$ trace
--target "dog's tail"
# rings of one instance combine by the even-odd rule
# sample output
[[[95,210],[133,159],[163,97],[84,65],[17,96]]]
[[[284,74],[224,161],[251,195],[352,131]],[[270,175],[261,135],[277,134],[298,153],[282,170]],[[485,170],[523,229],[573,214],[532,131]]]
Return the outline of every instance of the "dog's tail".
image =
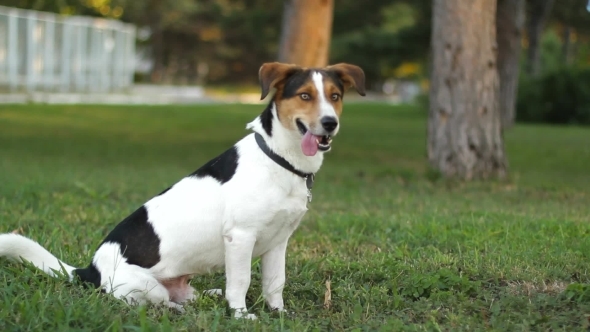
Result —
[[[22,262],[24,260],[29,262],[52,277],[57,277],[56,271],[66,272],[70,280],[72,280],[73,272],[76,268],[62,262],[39,244],[33,240],[17,234],[0,234],[0,257],[6,257],[14,261]]]

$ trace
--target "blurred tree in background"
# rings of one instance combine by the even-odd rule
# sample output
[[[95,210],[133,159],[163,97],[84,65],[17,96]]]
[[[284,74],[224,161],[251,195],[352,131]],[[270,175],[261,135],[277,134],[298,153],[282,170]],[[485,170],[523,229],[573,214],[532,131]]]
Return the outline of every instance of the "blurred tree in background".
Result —
[[[349,62],[357,64],[363,68],[367,77],[368,86],[379,88],[384,79],[392,77],[422,79],[428,76],[425,67],[428,60],[430,37],[432,4],[430,0],[411,0],[405,1],[375,0],[366,2],[351,0],[339,0],[335,8],[333,33],[330,57],[332,62]]]
[[[284,12],[289,9],[284,5],[298,1],[261,0],[12,0],[4,0],[2,5],[61,13],[67,15],[87,15],[117,19],[136,24],[139,29],[139,44],[154,61],[148,76],[139,76],[138,80],[158,83],[192,84],[196,83],[227,84],[256,83],[258,68],[262,62],[279,60]],[[308,32],[300,31],[304,40],[316,37],[308,34],[320,25],[322,31],[331,30],[331,41],[326,42],[328,62],[332,63],[342,61],[353,62],[362,66],[367,73],[368,84],[378,87],[385,79],[396,76],[415,78],[427,78],[424,68],[429,46],[431,4],[429,0],[374,0],[370,1],[342,0],[323,0],[332,8],[333,22],[316,15],[309,21]],[[299,52],[306,52],[306,43],[295,49]],[[315,11],[315,7],[304,5],[303,10]],[[303,5],[307,2],[321,4],[321,1],[303,0]]]
[[[525,0],[498,0],[496,16],[496,35],[498,47],[497,60],[497,64],[500,82],[499,103],[502,127],[505,129],[509,128],[514,124],[516,103],[518,90],[521,47],[525,21]]]
[[[576,61],[583,60],[588,65],[588,43],[590,35],[590,15],[587,11],[583,10],[587,3],[587,0],[561,0],[554,6],[552,14],[552,28],[561,36],[560,40],[561,44],[561,53],[564,64],[571,65]],[[581,42],[586,45],[586,58],[584,59],[576,55]]]
[[[65,15],[86,15],[117,19],[136,24],[138,28],[138,54],[148,70],[138,73],[136,81],[169,84],[256,85],[258,68],[262,62],[280,60],[314,65],[346,61],[357,64],[365,70],[368,89],[379,92],[393,79],[400,81],[412,81],[427,89],[430,82],[432,16],[433,0],[174,0],[3,0],[1,5],[61,13]],[[587,0],[497,0],[496,30],[498,50],[497,65],[500,78],[499,106],[504,129],[509,129],[515,117],[519,121],[553,121],[543,114],[560,112],[566,116],[555,117],[566,123],[580,123],[585,117],[575,114],[585,114],[584,105],[590,104],[590,94],[575,80],[583,76],[573,73],[584,73],[590,64],[590,14],[585,9]],[[536,95],[549,80],[563,92],[566,86],[576,88],[576,103],[561,103],[551,94]],[[529,99],[534,95],[542,99],[545,111],[535,111]],[[555,108],[551,113],[546,108]]]
[[[528,75],[537,76],[540,74],[540,66],[541,38],[553,6],[554,0],[530,0],[528,3],[528,15],[527,34],[528,46],[526,68]]]
[[[328,65],[328,60],[332,26],[334,5],[334,0],[285,0],[284,4],[283,19],[280,44],[278,55],[278,61],[286,63],[291,63],[309,67],[323,67]]]

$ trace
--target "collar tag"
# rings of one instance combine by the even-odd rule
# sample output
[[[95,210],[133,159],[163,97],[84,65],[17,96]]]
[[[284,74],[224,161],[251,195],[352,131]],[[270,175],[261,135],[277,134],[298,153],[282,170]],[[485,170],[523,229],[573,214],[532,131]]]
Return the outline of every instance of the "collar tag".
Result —
[[[313,197],[312,193],[312,189],[315,177],[316,176],[312,173],[306,177],[306,181],[307,193],[308,202],[311,202]]]
[[[315,174],[312,173],[306,177],[306,185],[308,190],[311,190],[313,186],[315,178]]]

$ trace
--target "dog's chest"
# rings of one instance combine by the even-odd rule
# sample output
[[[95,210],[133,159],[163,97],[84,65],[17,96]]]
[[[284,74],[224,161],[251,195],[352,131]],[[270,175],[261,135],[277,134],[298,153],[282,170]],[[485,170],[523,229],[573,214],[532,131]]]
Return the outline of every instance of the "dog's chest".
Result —
[[[261,254],[288,239],[297,228],[308,209],[306,205],[306,195],[299,192],[294,192],[289,195],[277,199],[273,203],[274,208],[268,209],[269,213],[265,214],[265,218],[259,224],[257,235],[257,242],[254,251],[254,255]]]

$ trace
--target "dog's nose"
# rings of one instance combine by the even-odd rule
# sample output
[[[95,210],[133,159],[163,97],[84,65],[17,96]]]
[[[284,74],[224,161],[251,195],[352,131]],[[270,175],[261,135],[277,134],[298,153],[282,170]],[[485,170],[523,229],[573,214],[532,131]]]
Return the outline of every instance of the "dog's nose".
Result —
[[[322,117],[320,123],[321,121],[322,126],[326,131],[331,132],[335,130],[338,124],[337,120],[335,117],[329,116],[324,116],[326,117]]]

